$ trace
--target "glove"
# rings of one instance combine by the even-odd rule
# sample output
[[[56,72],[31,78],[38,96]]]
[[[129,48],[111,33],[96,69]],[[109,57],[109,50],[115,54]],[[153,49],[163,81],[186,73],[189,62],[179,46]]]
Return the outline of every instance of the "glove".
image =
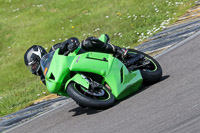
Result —
[[[73,52],[74,50],[78,48],[79,44],[79,43],[78,39],[74,38],[72,38],[68,40],[67,43],[68,43],[67,48],[69,52]]]
[[[73,52],[76,48],[77,50],[78,45],[75,43],[73,42],[69,44],[68,45],[67,47],[69,52]]]

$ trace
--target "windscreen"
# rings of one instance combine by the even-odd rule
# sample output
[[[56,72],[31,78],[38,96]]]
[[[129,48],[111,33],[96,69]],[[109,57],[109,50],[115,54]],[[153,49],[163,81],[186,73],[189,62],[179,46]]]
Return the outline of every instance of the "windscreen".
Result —
[[[55,51],[53,51],[49,53],[45,55],[44,55],[40,61],[41,66],[44,76],[46,76],[48,70],[51,63],[51,61],[53,57]]]

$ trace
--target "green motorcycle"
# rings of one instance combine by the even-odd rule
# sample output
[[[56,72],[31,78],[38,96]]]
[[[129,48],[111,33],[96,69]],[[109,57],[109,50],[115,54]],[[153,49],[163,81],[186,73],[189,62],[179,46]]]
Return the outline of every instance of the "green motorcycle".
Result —
[[[82,107],[89,107],[97,109],[105,109],[110,107],[114,105],[115,101],[122,99],[135,92],[140,88],[142,84],[152,84],[157,82],[161,79],[162,75],[162,71],[161,67],[157,61],[148,55],[139,51],[131,49],[128,50],[130,57],[126,60],[121,60],[117,58],[110,54],[103,53],[97,52],[89,52],[78,54],[80,48],[78,48],[72,53],[68,53],[64,55],[59,55],[59,49],[53,51],[42,57],[41,61],[41,65],[43,72],[45,76],[46,85],[49,92],[57,94],[63,96],[71,97],[75,101]],[[103,34],[99,39],[104,42],[106,42],[106,38]]]

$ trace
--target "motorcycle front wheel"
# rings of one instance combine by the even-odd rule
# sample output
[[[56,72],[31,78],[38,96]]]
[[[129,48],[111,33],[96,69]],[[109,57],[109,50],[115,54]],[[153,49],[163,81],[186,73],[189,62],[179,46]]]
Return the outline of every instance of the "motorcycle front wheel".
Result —
[[[86,107],[88,107],[96,109],[105,109],[109,108],[114,105],[115,101],[115,97],[114,96],[109,89],[104,86],[101,88],[93,90],[87,89],[82,86],[81,85],[74,82],[72,82],[68,85],[67,90],[67,92],[69,96],[81,106]]]

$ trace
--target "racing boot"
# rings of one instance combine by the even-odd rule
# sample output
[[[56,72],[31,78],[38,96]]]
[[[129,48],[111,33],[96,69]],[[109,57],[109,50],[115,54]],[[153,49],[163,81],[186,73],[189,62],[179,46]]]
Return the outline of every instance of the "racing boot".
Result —
[[[111,53],[115,56],[119,58],[124,60],[125,59],[128,57],[128,50],[124,48],[121,48],[117,46],[113,45],[109,43],[110,39],[108,35],[106,34],[102,34],[100,38],[105,38],[100,40],[106,40],[104,41],[105,43],[104,42],[106,52]]]
[[[121,48],[117,46],[113,45],[109,43],[110,38],[109,37],[107,34],[102,34],[100,38],[92,37],[87,38],[86,40],[82,41],[81,46],[84,50],[89,51],[102,52],[106,53],[110,53],[114,55],[115,56],[120,59],[124,59],[127,58],[128,52],[128,50],[123,48]],[[101,41],[102,40],[104,41]]]
[[[103,42],[107,42],[101,45],[104,46],[105,52],[110,53],[111,53],[116,57],[119,59],[128,67],[133,65],[137,62],[144,59],[145,56],[142,54],[138,54],[128,53],[128,49],[118,47],[118,46],[113,45],[109,43],[109,37],[106,33],[104,36],[100,36],[106,38],[104,39],[100,39],[102,40],[106,40]]]

